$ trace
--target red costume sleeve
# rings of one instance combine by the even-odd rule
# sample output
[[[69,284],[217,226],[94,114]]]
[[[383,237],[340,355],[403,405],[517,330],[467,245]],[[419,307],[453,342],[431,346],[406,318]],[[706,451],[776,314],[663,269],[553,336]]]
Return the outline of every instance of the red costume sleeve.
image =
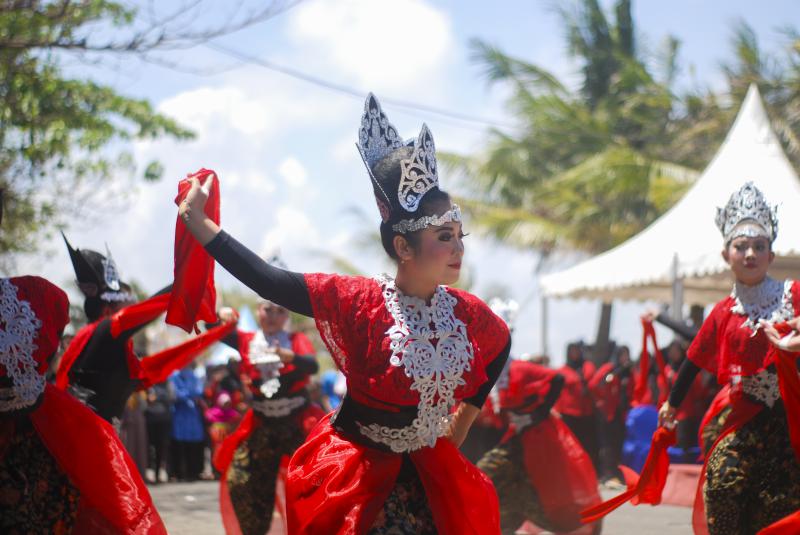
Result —
[[[234,330],[237,322],[229,322],[215,327],[178,345],[146,357],[139,362],[142,382],[141,390],[164,381],[175,371],[183,368],[193,360],[204,350],[226,336]]]
[[[718,366],[718,357],[719,347],[718,336],[720,328],[721,307],[725,306],[728,300],[723,300],[714,307],[708,317],[706,318],[697,334],[687,351],[687,358],[699,367],[704,369],[717,376]]]
[[[339,369],[346,375],[350,372],[348,364],[349,356],[361,354],[359,350],[366,350],[362,345],[366,344],[368,323],[358,321],[362,310],[360,310],[366,299],[372,297],[373,293],[380,295],[377,282],[367,278],[322,274],[306,274],[305,278],[317,328],[326,346]],[[381,299],[380,306],[384,306]]]
[[[297,355],[304,355],[308,356],[313,355],[316,353],[315,349],[310,339],[303,333],[298,331],[291,334],[292,351]]]
[[[169,292],[156,295],[146,300],[126,307],[113,315],[111,319],[111,334],[116,338],[124,331],[140,326],[153,320],[166,311],[170,300],[171,294]]]
[[[79,489],[81,502],[75,532],[86,533],[97,533],[166,535],[166,530],[135,465],[111,426],[71,396],[51,385],[47,385],[42,403],[30,417],[42,441],[72,482]]]
[[[177,218],[175,230],[174,255],[174,283],[167,312],[166,322],[179,327],[189,332],[196,328],[196,322],[202,320],[210,323],[216,321],[215,302],[216,296],[214,282],[214,260],[188,230],[181,219]],[[212,179],[208,200],[205,206],[205,214],[219,226],[220,220],[220,200],[218,180],[213,180],[210,175],[216,175],[213,170],[201,169],[193,175],[202,182]],[[175,202],[178,206],[192,188],[189,178],[179,181],[179,190]]]
[[[96,330],[98,323],[96,322],[85,326],[77,333],[61,357],[56,375],[56,387],[63,390],[69,386],[69,373],[75,361],[85,347],[89,340]]]

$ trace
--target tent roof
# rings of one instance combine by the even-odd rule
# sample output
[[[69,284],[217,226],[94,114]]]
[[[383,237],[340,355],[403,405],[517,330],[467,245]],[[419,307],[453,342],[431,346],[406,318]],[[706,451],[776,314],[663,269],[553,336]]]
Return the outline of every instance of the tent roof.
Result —
[[[777,257],[770,271],[774,278],[793,277],[800,271],[800,235],[794,230],[800,228],[800,182],[771,127],[759,93],[755,85],[751,85],[735,121],[722,145],[709,165],[681,200],[643,231],[613,249],[560,272],[542,276],[540,282],[546,296],[599,298],[607,301],[623,299],[671,301],[673,262],[677,255],[679,277],[683,278],[685,303],[704,305],[717,301],[730,291],[732,279],[727,266],[721,258],[722,238],[714,222],[717,207],[724,206],[731,194],[747,181],[752,181],[761,189],[770,202],[778,204],[779,232],[773,247]]]

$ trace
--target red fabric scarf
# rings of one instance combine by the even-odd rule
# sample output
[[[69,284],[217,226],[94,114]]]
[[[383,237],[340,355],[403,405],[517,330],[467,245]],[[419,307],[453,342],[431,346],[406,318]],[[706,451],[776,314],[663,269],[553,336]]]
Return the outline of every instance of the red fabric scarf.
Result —
[[[178,326],[188,332],[197,329],[196,321],[214,322],[216,318],[215,303],[216,295],[214,283],[214,260],[188,230],[179,216],[176,221],[174,249],[174,283],[167,312],[166,323]],[[191,187],[190,177],[197,177],[202,184],[206,180],[211,180],[208,199],[205,206],[205,214],[219,226],[220,220],[220,198],[218,182],[214,170],[201,169],[188,178],[181,180],[178,186],[179,191],[174,203],[179,205],[186,197]]]
[[[67,393],[51,385],[46,385],[42,403],[30,416],[32,422],[43,443],[80,493],[80,505],[74,533],[110,534],[137,534],[159,535],[167,533],[135,465],[125,450],[112,427]]]
[[[659,427],[653,435],[650,450],[639,478],[632,481],[627,491],[594,507],[581,511],[582,521],[586,523],[597,521],[610,513],[630,499],[633,505],[644,503],[655,505],[660,503],[663,489],[665,484],[669,466],[669,457],[666,449],[676,443],[676,433],[674,429],[670,430],[664,427]]]
[[[665,365],[663,357],[657,343],[654,326],[651,321],[642,320],[643,331],[642,352],[640,360],[640,370],[635,382],[634,396],[632,400],[632,405],[635,406],[653,404],[660,404],[667,399],[668,391],[668,384],[665,372]],[[653,400],[650,390],[649,384],[650,362],[650,355],[648,349],[648,339],[650,339],[654,348],[654,353],[656,358],[657,374],[657,383],[659,391],[659,400]]]

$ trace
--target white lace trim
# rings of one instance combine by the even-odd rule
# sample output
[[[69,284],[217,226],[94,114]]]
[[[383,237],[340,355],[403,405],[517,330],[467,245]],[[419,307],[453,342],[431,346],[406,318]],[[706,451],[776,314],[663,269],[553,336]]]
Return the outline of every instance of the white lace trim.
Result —
[[[33,342],[42,324],[33,311],[29,302],[17,298],[18,289],[7,279],[0,279],[0,365],[4,367],[8,376],[12,382],[12,387],[4,391],[0,401],[0,412],[19,410],[33,405],[45,389],[45,377],[37,372],[37,364],[33,356],[38,346]]]
[[[390,364],[397,367],[403,366],[406,375],[412,379],[411,390],[419,392],[418,413],[411,425],[398,429],[373,424],[366,426],[359,424],[361,433],[375,442],[387,445],[394,452],[409,452],[428,446],[433,447],[438,439],[448,432],[452,418],[451,409],[455,403],[454,394],[457,387],[465,384],[463,372],[470,370],[473,357],[473,348],[468,339],[466,325],[455,317],[454,308],[458,301],[442,285],[437,288],[429,306],[419,298],[404,295],[396,288],[395,281],[385,274],[376,279],[381,286],[385,304],[395,323],[387,332],[392,352]]]
[[[755,334],[759,328],[758,322],[762,319],[771,322],[781,322],[794,318],[794,312],[791,289],[793,284],[793,280],[780,281],[767,277],[763,282],[755,286],[748,286],[735,282],[731,297],[736,301],[730,309],[732,313],[744,316],[748,318],[740,326],[750,328]]]
[[[248,356],[251,363],[257,367],[262,376],[263,382],[259,389],[267,398],[271,398],[280,389],[280,370],[284,365],[273,348],[270,346],[261,330],[258,330],[249,343],[248,352]]]
[[[306,399],[300,395],[295,397],[280,398],[273,400],[269,399],[261,400],[254,400],[250,403],[253,409],[265,416],[274,418],[287,416],[297,409],[306,404]]]
[[[757,373],[742,378],[742,391],[760,401],[771,408],[780,397],[780,393],[777,374],[765,369]]]

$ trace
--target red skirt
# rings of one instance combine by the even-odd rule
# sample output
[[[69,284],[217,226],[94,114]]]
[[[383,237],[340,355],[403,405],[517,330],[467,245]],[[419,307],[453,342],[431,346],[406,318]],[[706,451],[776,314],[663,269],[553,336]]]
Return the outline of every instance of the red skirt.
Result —
[[[523,453],[523,462],[530,481],[539,496],[545,515],[559,531],[570,531],[581,527],[581,510],[601,503],[596,474],[591,460],[574,435],[560,418],[550,417],[540,423],[525,430],[522,435]]]
[[[345,534],[365,534],[371,527],[393,488],[402,464],[402,455],[386,452],[350,441],[331,427],[329,414],[320,422],[290,460],[286,489],[288,529],[290,535]],[[437,530],[441,535],[499,535],[500,528],[498,499],[491,481],[462,455],[449,440],[442,438],[431,448],[423,448],[408,454],[415,467],[424,488]]]

